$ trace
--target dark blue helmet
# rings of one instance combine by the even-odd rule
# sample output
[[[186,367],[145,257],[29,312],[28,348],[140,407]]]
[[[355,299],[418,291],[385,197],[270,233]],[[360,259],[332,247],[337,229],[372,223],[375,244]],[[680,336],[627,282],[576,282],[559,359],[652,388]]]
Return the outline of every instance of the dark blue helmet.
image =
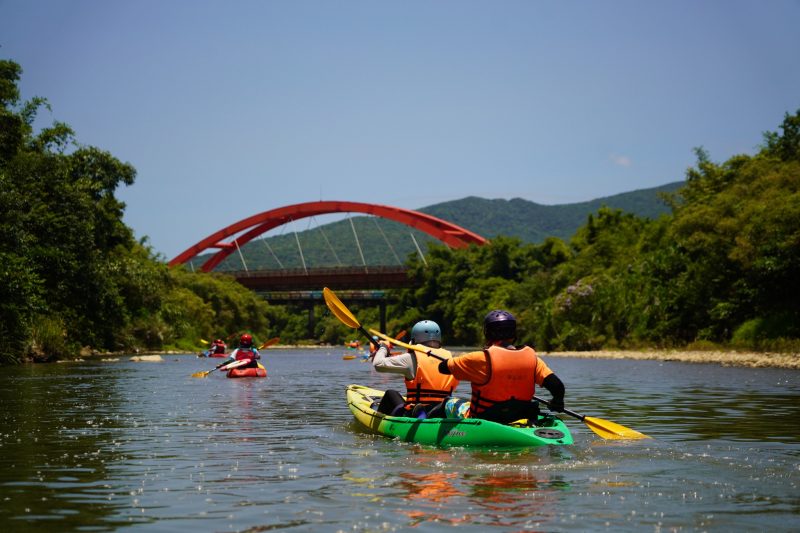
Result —
[[[516,318],[510,313],[503,310],[493,310],[486,315],[484,319],[484,325],[483,329],[486,339],[491,341],[495,340],[514,339],[516,336]]]

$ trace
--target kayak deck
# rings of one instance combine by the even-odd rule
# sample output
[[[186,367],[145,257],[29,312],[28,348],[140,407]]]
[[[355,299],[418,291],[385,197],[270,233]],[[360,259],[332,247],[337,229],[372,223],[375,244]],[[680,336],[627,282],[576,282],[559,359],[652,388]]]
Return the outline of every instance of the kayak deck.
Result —
[[[228,370],[227,374],[226,374],[228,378],[241,378],[250,377],[263,378],[267,377],[267,372],[265,367],[259,362],[256,367],[244,368],[232,368]]]
[[[398,438],[405,441],[444,447],[461,446],[519,446],[528,447],[550,445],[568,445],[573,443],[572,435],[566,425],[560,419],[550,415],[540,415],[535,425],[528,425],[526,421],[519,421],[509,425],[479,419],[465,418],[437,418],[421,419],[386,415],[374,410],[385,392],[360,385],[349,385],[346,390],[348,406],[357,421],[372,432],[389,437]]]

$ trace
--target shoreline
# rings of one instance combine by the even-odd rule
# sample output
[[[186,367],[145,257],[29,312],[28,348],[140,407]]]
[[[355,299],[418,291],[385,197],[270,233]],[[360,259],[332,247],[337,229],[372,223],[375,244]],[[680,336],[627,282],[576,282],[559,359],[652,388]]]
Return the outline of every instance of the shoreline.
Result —
[[[723,366],[731,366],[755,368],[771,368],[800,369],[800,354],[794,353],[760,352],[707,351],[657,350],[628,351],[624,350],[601,350],[597,351],[577,352],[546,352],[538,354],[544,358],[551,357],[568,357],[590,359],[623,359],[669,361],[693,363],[719,364]]]
[[[669,350],[599,350],[595,351],[576,351],[538,352],[539,356],[546,358],[620,359],[664,361],[693,363],[756,368],[779,368],[800,370],[800,353],[756,352]],[[105,357],[132,357],[148,355],[161,355],[165,356],[184,355],[196,356],[196,354],[176,351],[144,351],[137,353],[97,353],[82,357],[92,358]],[[271,349],[335,350],[339,348],[347,349],[336,345],[273,345]],[[480,348],[460,347],[450,347],[455,354]]]

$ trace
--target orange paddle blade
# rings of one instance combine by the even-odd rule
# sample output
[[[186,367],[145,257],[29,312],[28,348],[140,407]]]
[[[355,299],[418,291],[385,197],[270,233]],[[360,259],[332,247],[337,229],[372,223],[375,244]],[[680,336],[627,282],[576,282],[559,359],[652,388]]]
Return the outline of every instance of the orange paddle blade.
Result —
[[[273,345],[279,342],[280,338],[279,337],[275,337],[270,339],[269,339],[259,346],[259,349],[263,349]]]

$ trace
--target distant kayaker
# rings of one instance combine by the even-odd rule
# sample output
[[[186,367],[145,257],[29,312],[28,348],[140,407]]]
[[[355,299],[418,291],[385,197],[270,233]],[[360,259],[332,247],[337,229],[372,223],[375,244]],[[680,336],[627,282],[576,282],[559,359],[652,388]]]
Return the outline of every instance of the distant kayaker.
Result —
[[[197,355],[204,357],[219,357],[224,356],[225,352],[227,348],[226,343],[221,339],[215,339],[208,350],[207,350]]]
[[[386,390],[377,410],[382,413],[395,416],[405,416],[439,418],[444,417],[444,400],[452,394],[459,382],[454,376],[441,374],[437,368],[440,358],[449,359],[453,356],[448,350],[442,348],[440,328],[436,322],[424,319],[413,326],[410,336],[410,343],[425,349],[420,353],[412,349],[406,353],[390,356],[390,347],[380,342],[378,348],[374,355],[373,365],[377,372],[394,373],[404,375],[406,387],[406,399],[397,390]],[[427,356],[424,352],[429,352],[438,357]]]
[[[214,349],[214,353],[223,353],[226,351],[227,347],[226,343],[221,339],[218,338],[213,342],[212,347]]]
[[[253,345],[253,340],[250,334],[244,333],[240,338],[238,347],[232,351],[228,359],[221,365],[240,360],[248,360],[248,363],[237,368],[257,368],[258,366],[257,360],[260,359],[260,355],[257,349]]]
[[[227,348],[226,343],[221,339],[214,340],[210,349],[211,354],[224,354]]]
[[[506,423],[521,419],[535,419],[538,412],[537,404],[532,402],[536,385],[545,387],[551,394],[550,411],[563,411],[565,388],[562,382],[538,356],[533,348],[526,346],[518,348],[513,344],[516,339],[516,319],[509,311],[493,310],[485,316],[483,328],[486,344],[484,350],[467,353],[439,363],[438,370],[445,375],[452,375],[460,380],[471,382],[472,393],[467,416]]]

